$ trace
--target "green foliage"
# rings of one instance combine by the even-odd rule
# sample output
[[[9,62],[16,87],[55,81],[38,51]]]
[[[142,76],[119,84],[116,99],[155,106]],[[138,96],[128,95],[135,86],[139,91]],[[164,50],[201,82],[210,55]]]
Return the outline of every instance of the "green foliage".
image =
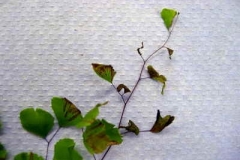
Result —
[[[89,126],[90,125],[96,120],[96,118],[99,114],[99,107],[100,107],[107,104],[109,102],[105,102],[101,104],[100,103],[98,104],[86,114],[78,124],[76,124],[76,127],[80,128]]]
[[[117,88],[118,93],[119,92],[123,89],[124,90],[124,94],[130,92],[131,92],[129,88],[125,85],[123,84],[119,84]]]
[[[53,126],[54,122],[54,119],[52,115],[46,111],[39,108],[38,107],[35,111],[33,108],[29,108],[22,110],[20,113],[20,118],[22,126],[25,130],[43,138],[47,138],[46,137],[51,130]]]
[[[7,156],[7,152],[3,145],[0,143],[0,160],[6,160]]]
[[[72,139],[66,138],[64,139],[62,139],[58,141],[55,145],[54,153],[54,157],[53,160],[81,160],[83,159],[81,155],[74,149],[75,145],[75,143]]]
[[[92,63],[92,65],[93,69],[98,76],[111,83],[112,83],[114,77],[116,73],[111,65],[107,65],[103,64]]]
[[[172,123],[175,117],[170,115],[168,115],[162,118],[160,114],[160,112],[158,109],[157,113],[156,120],[153,126],[150,131],[154,133],[158,133],[160,132],[166,127]]]
[[[59,126],[62,127],[74,126],[81,121],[82,117],[81,112],[73,103],[66,98],[57,97],[53,97],[51,101],[51,105],[56,117],[58,121]]]
[[[50,144],[53,139],[61,127],[65,127],[74,126],[78,128],[82,128],[83,143],[90,154],[97,154],[102,152],[107,149],[106,152],[101,160],[103,160],[110,148],[109,146],[121,144],[123,140],[119,130],[121,128],[125,128],[128,132],[132,132],[138,135],[141,131],[133,121],[129,120],[128,126],[121,126],[122,119],[127,105],[142,78],[143,69],[145,68],[148,60],[158,51],[163,48],[167,48],[170,60],[174,50],[171,49],[165,46],[172,32],[171,28],[175,17],[179,13],[172,9],[165,8],[160,12],[165,25],[169,32],[169,36],[164,44],[145,59],[142,55],[141,50],[144,48],[143,41],[141,47],[137,48],[137,52],[143,61],[142,68],[140,72],[139,77],[135,84],[132,91],[124,84],[119,84],[116,88],[113,82],[113,80],[116,73],[112,66],[103,64],[93,63],[92,64],[93,69],[98,76],[112,84],[112,85],[121,97],[124,103],[119,123],[117,128],[112,124],[103,119],[101,120],[96,118],[99,114],[99,107],[107,104],[109,102],[100,103],[88,111],[84,117],[80,110],[70,101],[66,98],[58,97],[53,97],[51,101],[51,105],[58,123],[59,127],[48,141],[46,137],[52,129],[54,122],[53,116],[49,113],[39,108],[36,109],[30,108],[25,109],[20,112],[20,118],[22,126],[25,130],[43,138],[44,138],[47,143],[47,153],[48,153]],[[75,143],[72,139],[67,138],[59,140],[55,145],[54,150],[54,156],[53,160],[83,160],[82,156],[74,149]],[[158,109],[156,120],[151,130],[145,130],[141,132],[149,132],[157,133],[162,131],[162,130],[173,122],[175,116],[168,115],[162,118]],[[147,68],[150,78],[163,84],[161,94],[163,94],[167,79],[164,75],[160,75],[150,64]],[[28,153],[24,152],[15,156],[13,160],[43,160],[43,158],[31,152]],[[7,152],[0,143],[0,160],[5,160]],[[132,92],[127,96],[123,94],[130,92]],[[48,160],[48,156],[46,153],[46,160]],[[0,129],[1,127],[1,121],[0,123]]]
[[[161,16],[167,29],[169,30],[171,28],[173,21],[175,17],[178,13],[178,12],[172,9],[164,8],[161,12]]]
[[[160,75],[150,64],[147,68],[148,70],[148,72],[150,76],[150,78],[163,84],[161,94],[164,94],[164,91],[166,84],[165,82],[167,81],[166,77],[164,75]]]
[[[44,160],[44,158],[36,154],[31,152],[27,153],[25,152],[21,152],[23,153],[20,153],[14,157],[14,160]]]
[[[113,127],[115,126],[114,125],[110,123],[109,123],[103,119],[104,120],[96,120],[89,126],[88,126],[83,134],[83,138],[84,144],[88,151],[92,154],[96,153],[100,153],[104,151],[108,146],[112,145],[116,145],[121,143],[122,141],[122,137],[120,134],[118,129]]]
[[[119,128],[125,128],[127,131],[135,133],[137,136],[139,133],[140,132],[138,127],[133,121],[129,120],[128,125],[129,126],[122,126]]]

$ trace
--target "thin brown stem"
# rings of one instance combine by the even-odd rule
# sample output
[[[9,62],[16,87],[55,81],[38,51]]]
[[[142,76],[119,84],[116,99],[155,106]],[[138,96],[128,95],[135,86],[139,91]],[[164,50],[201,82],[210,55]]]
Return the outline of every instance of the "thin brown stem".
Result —
[[[62,127],[58,127],[54,134],[53,135],[49,140],[45,139],[45,140],[47,143],[47,149],[46,153],[45,160],[48,160],[48,155],[49,147],[51,143],[51,142],[56,135],[59,131],[61,128]]]
[[[112,83],[112,86],[117,92],[120,96],[124,104],[125,104],[125,100],[122,94],[120,94],[117,90],[116,86]]]
[[[101,159],[101,160],[105,160],[104,159],[108,153],[112,146],[109,146],[108,148]]]
[[[135,84],[133,89],[128,98],[126,101],[124,100],[122,95],[118,92],[119,94],[122,98],[124,103],[123,108],[121,114],[120,120],[119,121],[118,128],[121,128],[121,125],[122,121],[127,105],[131,98],[139,83],[142,79],[146,79],[144,78],[142,78],[142,74],[146,64],[147,64],[148,60],[153,56],[159,51],[163,48],[165,48],[165,46],[169,40],[171,36],[172,32],[174,28],[178,18],[178,14],[177,13],[176,19],[172,26],[171,30],[170,30],[167,38],[163,44],[156,50],[145,59],[143,58],[141,53],[140,50],[141,49],[143,48],[143,44],[142,42],[142,47],[138,48],[137,50],[139,54],[143,61],[142,67],[139,74],[138,78]],[[108,153],[112,146],[109,146],[108,148],[101,159],[101,160],[105,160],[104,159]],[[143,131],[139,131],[142,132],[150,132],[150,130],[141,130]],[[112,85],[116,90],[117,91],[116,87],[112,84]],[[127,132],[122,133],[125,134],[129,132]]]

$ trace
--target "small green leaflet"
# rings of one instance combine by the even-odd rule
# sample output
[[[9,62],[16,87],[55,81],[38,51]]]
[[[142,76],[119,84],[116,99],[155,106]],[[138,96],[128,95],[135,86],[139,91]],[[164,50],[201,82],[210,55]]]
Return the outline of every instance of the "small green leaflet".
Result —
[[[85,115],[82,119],[76,126],[76,127],[80,128],[85,127],[90,125],[94,122],[96,118],[99,114],[99,107],[100,107],[107,104],[108,103],[107,101],[101,104],[100,103],[98,104]]]
[[[139,129],[135,123],[133,121],[129,120],[128,125],[129,126],[124,127],[126,126],[120,126],[120,128],[125,128],[127,131],[135,133],[137,136],[139,133]]]
[[[168,115],[162,118],[160,114],[160,112],[158,109],[157,113],[156,120],[153,126],[150,131],[154,133],[158,133],[160,132],[166,127],[172,123],[175,117],[170,115]]]
[[[169,58],[170,60],[173,53],[175,51],[169,48],[167,48],[169,54]]]
[[[112,66],[110,65],[100,64],[96,63],[92,63],[92,65],[93,69],[98,76],[111,83],[112,83],[114,77],[116,73]]]
[[[51,130],[54,124],[54,119],[52,115],[46,111],[39,108],[38,107],[35,111],[33,108],[26,108],[20,112],[20,118],[22,126],[25,130],[43,138],[47,138],[46,137]]]
[[[175,17],[178,13],[178,12],[172,9],[164,8],[161,12],[161,17],[163,20],[165,25],[168,30],[171,28],[173,21]]]
[[[148,72],[150,76],[150,78],[154,80],[162,83],[163,84],[161,94],[164,94],[164,91],[166,84],[167,79],[166,78],[164,75],[160,75],[150,64],[147,68],[148,70]]]
[[[59,126],[62,127],[75,126],[82,118],[81,111],[70,101],[66,98],[58,97],[53,97],[51,101],[52,108],[58,121]]]
[[[110,123],[109,123],[103,119],[104,120],[95,120],[91,125],[87,127],[83,134],[83,138],[84,144],[88,151],[92,154],[96,153],[100,153],[104,151],[107,147],[111,145],[115,145],[119,144],[123,141],[118,129],[113,127],[115,126],[114,125]]]
[[[129,88],[125,85],[123,84],[119,84],[117,88],[118,93],[119,92],[123,89],[124,90],[124,94],[130,92],[131,92]]]
[[[14,160],[44,160],[44,158],[36,154],[31,152],[27,153],[25,152],[21,152],[23,153],[20,153],[14,157]]]
[[[83,159],[81,155],[74,149],[75,146],[75,142],[71,139],[67,138],[59,140],[57,143],[56,142],[54,149],[55,147],[54,152],[54,156],[53,160],[81,160]]]
[[[7,152],[2,144],[0,142],[0,160],[6,160],[7,156]]]

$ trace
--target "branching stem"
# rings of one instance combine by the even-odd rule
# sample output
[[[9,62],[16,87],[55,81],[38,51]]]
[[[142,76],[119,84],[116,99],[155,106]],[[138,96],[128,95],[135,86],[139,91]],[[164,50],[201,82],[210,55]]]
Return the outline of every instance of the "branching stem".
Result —
[[[134,86],[134,87],[126,101],[124,100],[123,95],[121,95],[118,91],[118,93],[121,97],[124,103],[119,122],[118,127],[119,129],[121,126],[122,120],[128,103],[130,100],[140,81],[146,78],[142,78],[142,74],[145,67],[145,66],[151,57],[152,57],[159,51],[164,48],[165,48],[165,46],[169,40],[178,18],[178,14],[177,13],[175,21],[172,26],[171,30],[170,30],[167,38],[163,44],[156,50],[145,59],[143,57],[140,51],[143,47],[143,41],[142,43],[142,47],[138,48],[137,50],[140,56],[143,61],[143,63],[137,80]],[[101,159],[101,160],[105,160],[104,159],[108,153],[112,146],[109,146]],[[142,130],[144,131],[139,131],[142,132],[148,132],[151,130]],[[112,85],[116,90],[117,91],[116,87],[112,84]],[[126,131],[124,134],[127,133]]]
[[[59,131],[61,128],[62,127],[58,127],[54,134],[53,135],[49,140],[45,139],[45,140],[47,143],[47,149],[46,153],[45,160],[48,160],[48,155],[49,147],[51,143],[51,142],[56,135]]]

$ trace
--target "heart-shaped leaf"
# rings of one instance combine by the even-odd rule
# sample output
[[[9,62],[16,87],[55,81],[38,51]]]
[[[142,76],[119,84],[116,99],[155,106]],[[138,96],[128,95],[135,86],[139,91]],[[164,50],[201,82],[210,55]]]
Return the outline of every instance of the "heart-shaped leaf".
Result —
[[[120,134],[118,129],[113,127],[115,126],[114,125],[110,123],[109,123],[103,119],[104,120],[95,120],[91,125],[87,127],[83,134],[84,145],[91,154],[104,152],[103,151],[109,146],[112,145],[116,145],[121,143],[122,141],[122,137]]]
[[[21,152],[23,153],[20,153],[14,157],[14,160],[44,160],[44,158],[36,154],[31,152],[27,153],[25,152]]]
[[[79,122],[80,122],[82,118],[81,111],[70,101],[66,98],[58,97],[53,97],[51,102],[52,108],[58,121],[59,126],[62,127],[74,126]]]
[[[169,30],[171,28],[173,21],[175,17],[178,13],[178,12],[172,9],[164,8],[161,12],[161,16],[167,29]]]
[[[160,75],[150,64],[147,68],[148,70],[148,72],[150,76],[150,78],[154,80],[162,83],[163,84],[161,94],[164,94],[164,91],[166,84],[165,82],[167,81],[166,77],[164,75]]]
[[[110,65],[100,64],[96,63],[92,63],[92,65],[93,69],[98,76],[111,83],[112,83],[114,77],[116,73],[112,66]]]
[[[0,160],[6,160],[7,156],[7,152],[2,144],[0,142]]]
[[[81,155],[74,149],[75,145],[75,143],[72,139],[66,138],[64,139],[62,139],[58,141],[55,145],[54,153],[54,157],[53,160],[81,160],[83,159]]]
[[[85,127],[90,125],[94,122],[96,118],[99,114],[99,107],[100,107],[107,104],[109,102],[105,101],[107,102],[101,103],[103,104],[99,103],[84,116],[81,121],[77,124],[76,123],[76,127],[80,128]]]
[[[30,132],[43,138],[47,138],[46,137],[51,130],[54,124],[54,119],[52,115],[48,112],[39,108],[38,107],[35,111],[33,108],[26,108],[20,112],[20,117],[21,123],[23,128],[29,132]]]
[[[154,124],[150,131],[154,133],[158,133],[160,132],[166,127],[172,123],[175,117],[170,115],[168,115],[162,118],[160,114],[160,111],[158,110],[155,123]]]

